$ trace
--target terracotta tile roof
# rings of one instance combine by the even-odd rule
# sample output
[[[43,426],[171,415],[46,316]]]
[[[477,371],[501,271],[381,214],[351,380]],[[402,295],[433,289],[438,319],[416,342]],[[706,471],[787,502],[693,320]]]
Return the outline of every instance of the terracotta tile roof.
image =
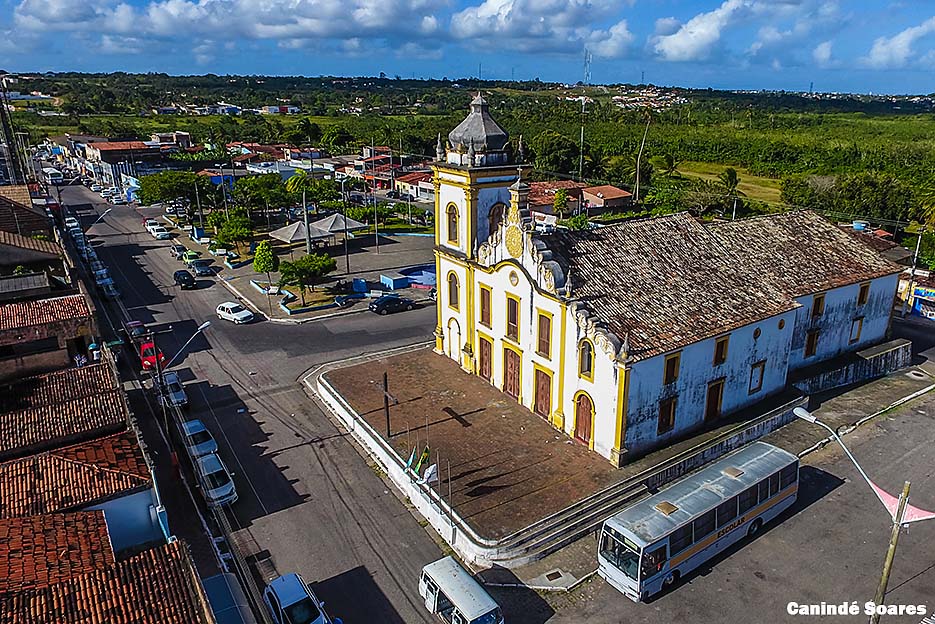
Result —
[[[138,150],[142,151],[159,148],[156,146],[151,146],[141,141],[133,140],[135,141],[116,141],[96,143],[93,144],[93,148],[102,151]]]
[[[561,230],[551,235],[537,237],[545,243],[571,280],[572,297],[584,303],[612,332],[629,345],[629,354],[636,359],[645,359],[792,309],[796,305],[769,283],[762,283],[755,274],[745,269],[740,259],[716,246],[707,228],[686,213],[655,218],[631,220],[594,230],[578,231]]]
[[[111,390],[56,403],[0,414],[0,461],[20,457],[125,430],[128,417],[122,390]]]
[[[83,295],[79,294],[33,301],[18,302],[0,305],[0,331],[45,324],[67,320],[85,318],[91,315],[88,305]]]
[[[55,256],[63,256],[63,251],[60,246],[53,242],[45,240],[40,240],[33,238],[20,235],[16,233],[0,230],[0,245],[3,245],[44,253]]]
[[[152,488],[152,478],[135,435],[130,430],[107,437],[20,459],[0,463],[0,519],[43,514],[82,508],[128,493]]]
[[[52,227],[44,211],[35,208],[30,199],[23,203],[0,195],[0,230],[28,236],[36,232],[48,232]]]
[[[736,254],[751,269],[757,274],[760,281],[768,281],[792,298],[897,273],[903,268],[884,258],[880,254],[812,211],[801,210],[789,212],[709,225],[708,229],[720,245]]]
[[[118,388],[118,384],[110,367],[105,364],[96,364],[77,368],[69,368],[17,380],[0,385],[0,413],[57,404],[74,399],[93,395]]]
[[[611,185],[604,185],[600,186],[589,187],[583,188],[583,192],[595,196],[599,196],[605,199],[614,199],[630,197],[633,195],[629,192]]]
[[[44,588],[69,579],[114,565],[115,559],[103,510],[65,514],[49,514],[0,520],[0,596],[11,593]]]
[[[213,624],[214,618],[183,542],[176,541],[140,553],[110,566],[45,587],[0,597],[0,622],[40,624]]]
[[[0,187],[0,197],[6,198],[26,207],[31,206],[32,197],[28,185],[4,185]]]
[[[555,192],[559,189],[566,189],[569,199],[574,200],[581,198],[581,190],[587,186],[582,183],[569,180],[561,180],[557,181],[535,181],[527,183],[529,187],[528,202],[529,206],[541,206],[545,205],[552,206],[554,202]]]
[[[396,181],[411,184],[418,184],[418,183],[432,180],[432,174],[428,172],[415,172],[395,177]]]

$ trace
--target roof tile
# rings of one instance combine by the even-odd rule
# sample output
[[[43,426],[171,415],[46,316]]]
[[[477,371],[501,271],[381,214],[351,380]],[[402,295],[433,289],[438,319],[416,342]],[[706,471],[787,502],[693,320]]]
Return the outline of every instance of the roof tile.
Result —
[[[113,565],[115,560],[103,510],[65,514],[49,514],[0,520],[0,596],[9,593],[43,588],[65,580]]]
[[[11,518],[50,513],[80,508],[129,492],[152,487],[152,478],[135,435],[130,430],[101,439],[15,460],[0,463],[0,518]]]
[[[0,385],[0,412],[5,412],[50,405],[115,389],[119,387],[111,369],[105,364],[96,364],[77,368],[68,368],[48,373],[20,379]]]
[[[25,327],[40,325],[67,320],[83,318],[92,316],[84,296],[79,294],[33,301],[18,302],[0,305],[0,331]]]

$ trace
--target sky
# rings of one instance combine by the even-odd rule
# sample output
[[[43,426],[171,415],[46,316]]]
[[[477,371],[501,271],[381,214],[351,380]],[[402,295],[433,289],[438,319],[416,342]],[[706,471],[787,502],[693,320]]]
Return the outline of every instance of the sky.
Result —
[[[572,83],[584,79],[584,57],[589,51],[591,83],[646,83],[704,88],[809,90],[872,93],[935,93],[935,0],[423,0],[0,0],[0,68],[9,71],[153,71],[173,74],[374,75],[433,78],[535,79]]]

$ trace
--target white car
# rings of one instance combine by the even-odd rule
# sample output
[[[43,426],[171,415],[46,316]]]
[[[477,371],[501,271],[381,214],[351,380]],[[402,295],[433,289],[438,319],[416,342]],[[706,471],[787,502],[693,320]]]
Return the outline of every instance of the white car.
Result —
[[[207,503],[212,507],[231,504],[237,501],[238,495],[231,474],[217,455],[212,453],[194,459],[195,471]]]
[[[68,217],[64,220],[64,224],[67,229],[76,228],[80,228],[80,222],[74,217]]]
[[[217,306],[216,312],[220,319],[230,321],[236,324],[240,324],[247,323],[253,320],[254,316],[252,312],[248,310],[241,304],[234,302],[226,302]]]
[[[100,184],[93,184],[90,186],[90,190],[94,192],[100,192],[103,190]]]
[[[276,624],[342,624],[340,618],[331,618],[324,612],[324,603],[318,600],[314,593],[300,575],[293,573],[274,578],[264,590],[263,601]]]
[[[150,232],[152,236],[158,240],[167,240],[171,238],[171,234],[162,226],[155,226],[150,228]]]
[[[218,446],[212,435],[200,420],[193,420],[180,423],[180,428],[184,443],[192,459],[218,452]]]

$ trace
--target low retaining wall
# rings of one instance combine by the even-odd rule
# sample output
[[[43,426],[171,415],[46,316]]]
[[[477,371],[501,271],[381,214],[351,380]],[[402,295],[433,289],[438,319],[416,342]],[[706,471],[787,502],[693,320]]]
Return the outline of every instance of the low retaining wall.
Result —
[[[517,567],[530,561],[529,553],[521,547],[514,549],[507,545],[519,534],[537,530],[548,518],[499,540],[487,539],[479,535],[431,488],[417,482],[405,468],[405,461],[344,399],[324,377],[325,373],[335,368],[322,367],[305,378],[305,382],[327,404],[343,425],[385,472],[391,481],[447,543],[466,561],[482,567],[488,567],[495,564],[506,568]],[[807,403],[807,397],[802,396],[720,434],[612,487],[631,486],[635,488],[642,486],[657,488],[747,443],[774,431],[794,418],[792,410]],[[581,508],[580,513],[586,513],[589,507],[579,502],[574,504]],[[598,492],[591,497],[597,502],[604,492]],[[407,348],[393,353],[399,353],[413,349]],[[314,387],[310,384],[309,379],[314,379]]]
[[[904,339],[896,339],[858,352],[842,360],[839,366],[830,365],[827,369],[814,372],[802,371],[802,378],[792,381],[792,385],[806,394],[813,394],[838,387],[866,381],[887,375],[891,372],[910,365],[912,354],[912,342]]]

